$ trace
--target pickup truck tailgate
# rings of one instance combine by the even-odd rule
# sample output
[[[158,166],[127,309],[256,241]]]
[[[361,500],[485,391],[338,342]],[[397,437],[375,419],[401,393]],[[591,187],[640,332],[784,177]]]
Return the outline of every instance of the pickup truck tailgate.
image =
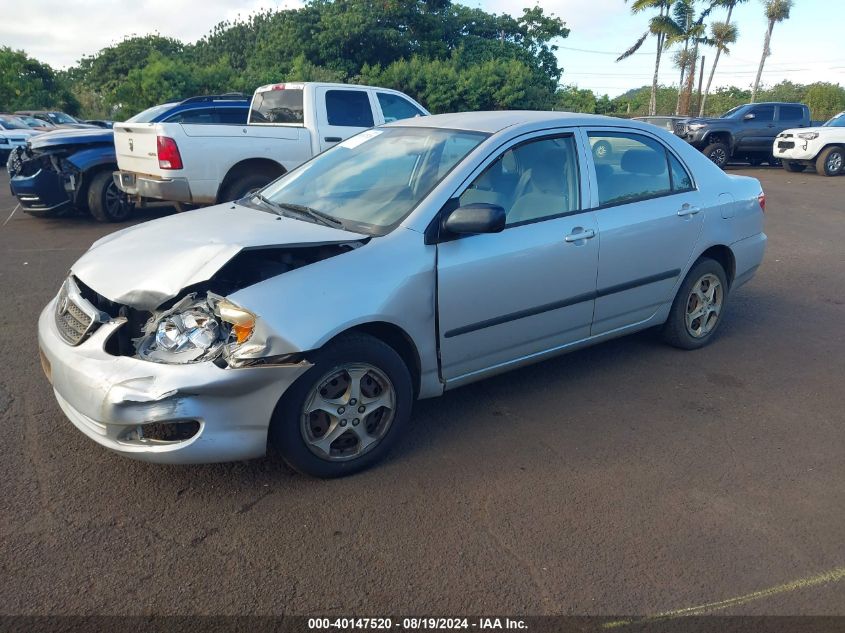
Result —
[[[120,170],[144,174],[161,175],[157,154],[157,140],[156,123],[138,123],[136,124],[120,124],[114,125],[114,139],[118,165]]]

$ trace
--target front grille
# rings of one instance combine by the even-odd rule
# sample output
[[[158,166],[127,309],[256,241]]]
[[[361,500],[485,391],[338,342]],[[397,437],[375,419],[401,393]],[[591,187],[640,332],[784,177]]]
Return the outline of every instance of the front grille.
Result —
[[[676,122],[674,125],[674,133],[679,136],[683,136],[685,132],[685,124],[680,122]]]
[[[791,149],[795,147],[795,143],[791,141],[779,141],[778,144],[778,148],[781,149]]]
[[[98,325],[93,316],[79,305],[83,300],[79,295],[71,279],[68,279],[62,287],[57,300],[55,314],[55,321],[59,332],[66,342],[72,345],[77,345]]]

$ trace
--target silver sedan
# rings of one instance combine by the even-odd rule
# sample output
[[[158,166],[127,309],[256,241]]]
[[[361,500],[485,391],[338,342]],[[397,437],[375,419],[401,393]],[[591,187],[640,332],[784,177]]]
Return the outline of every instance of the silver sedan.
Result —
[[[142,224],[100,239],[81,257],[39,319],[39,337],[43,365],[61,408],[79,430],[108,449],[153,462],[186,463],[244,459],[264,455],[270,441],[293,468],[322,478],[352,473],[382,458],[407,425],[415,398],[429,398],[491,375],[646,328],[659,326],[667,343],[691,351],[714,339],[732,294],[753,276],[765,253],[764,196],[757,179],[727,175],[684,141],[652,125],[603,117],[539,112],[493,112],[443,115],[408,120],[366,131],[341,143],[245,199]]]

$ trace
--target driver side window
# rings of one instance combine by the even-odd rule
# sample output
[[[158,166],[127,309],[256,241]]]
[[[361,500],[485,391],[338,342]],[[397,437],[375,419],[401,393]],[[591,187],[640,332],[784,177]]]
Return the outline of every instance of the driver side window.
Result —
[[[580,192],[579,171],[574,137],[569,134],[553,138],[547,138],[524,142],[507,150],[478,176],[459,198],[461,206],[477,203],[494,204],[503,208],[506,213],[508,227],[557,217],[580,209]]]

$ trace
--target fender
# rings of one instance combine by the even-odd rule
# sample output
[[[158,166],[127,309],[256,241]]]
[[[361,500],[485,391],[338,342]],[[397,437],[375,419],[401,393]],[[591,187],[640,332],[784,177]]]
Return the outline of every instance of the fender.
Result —
[[[117,170],[117,161],[113,144],[112,146],[96,147],[86,149],[76,152],[65,159],[69,163],[82,172],[84,172],[96,167],[110,164]]]
[[[728,144],[730,149],[732,153],[736,146],[736,140],[732,131],[723,128],[708,131],[703,138],[702,142],[705,146],[711,142],[710,140],[713,135],[728,135]]]

